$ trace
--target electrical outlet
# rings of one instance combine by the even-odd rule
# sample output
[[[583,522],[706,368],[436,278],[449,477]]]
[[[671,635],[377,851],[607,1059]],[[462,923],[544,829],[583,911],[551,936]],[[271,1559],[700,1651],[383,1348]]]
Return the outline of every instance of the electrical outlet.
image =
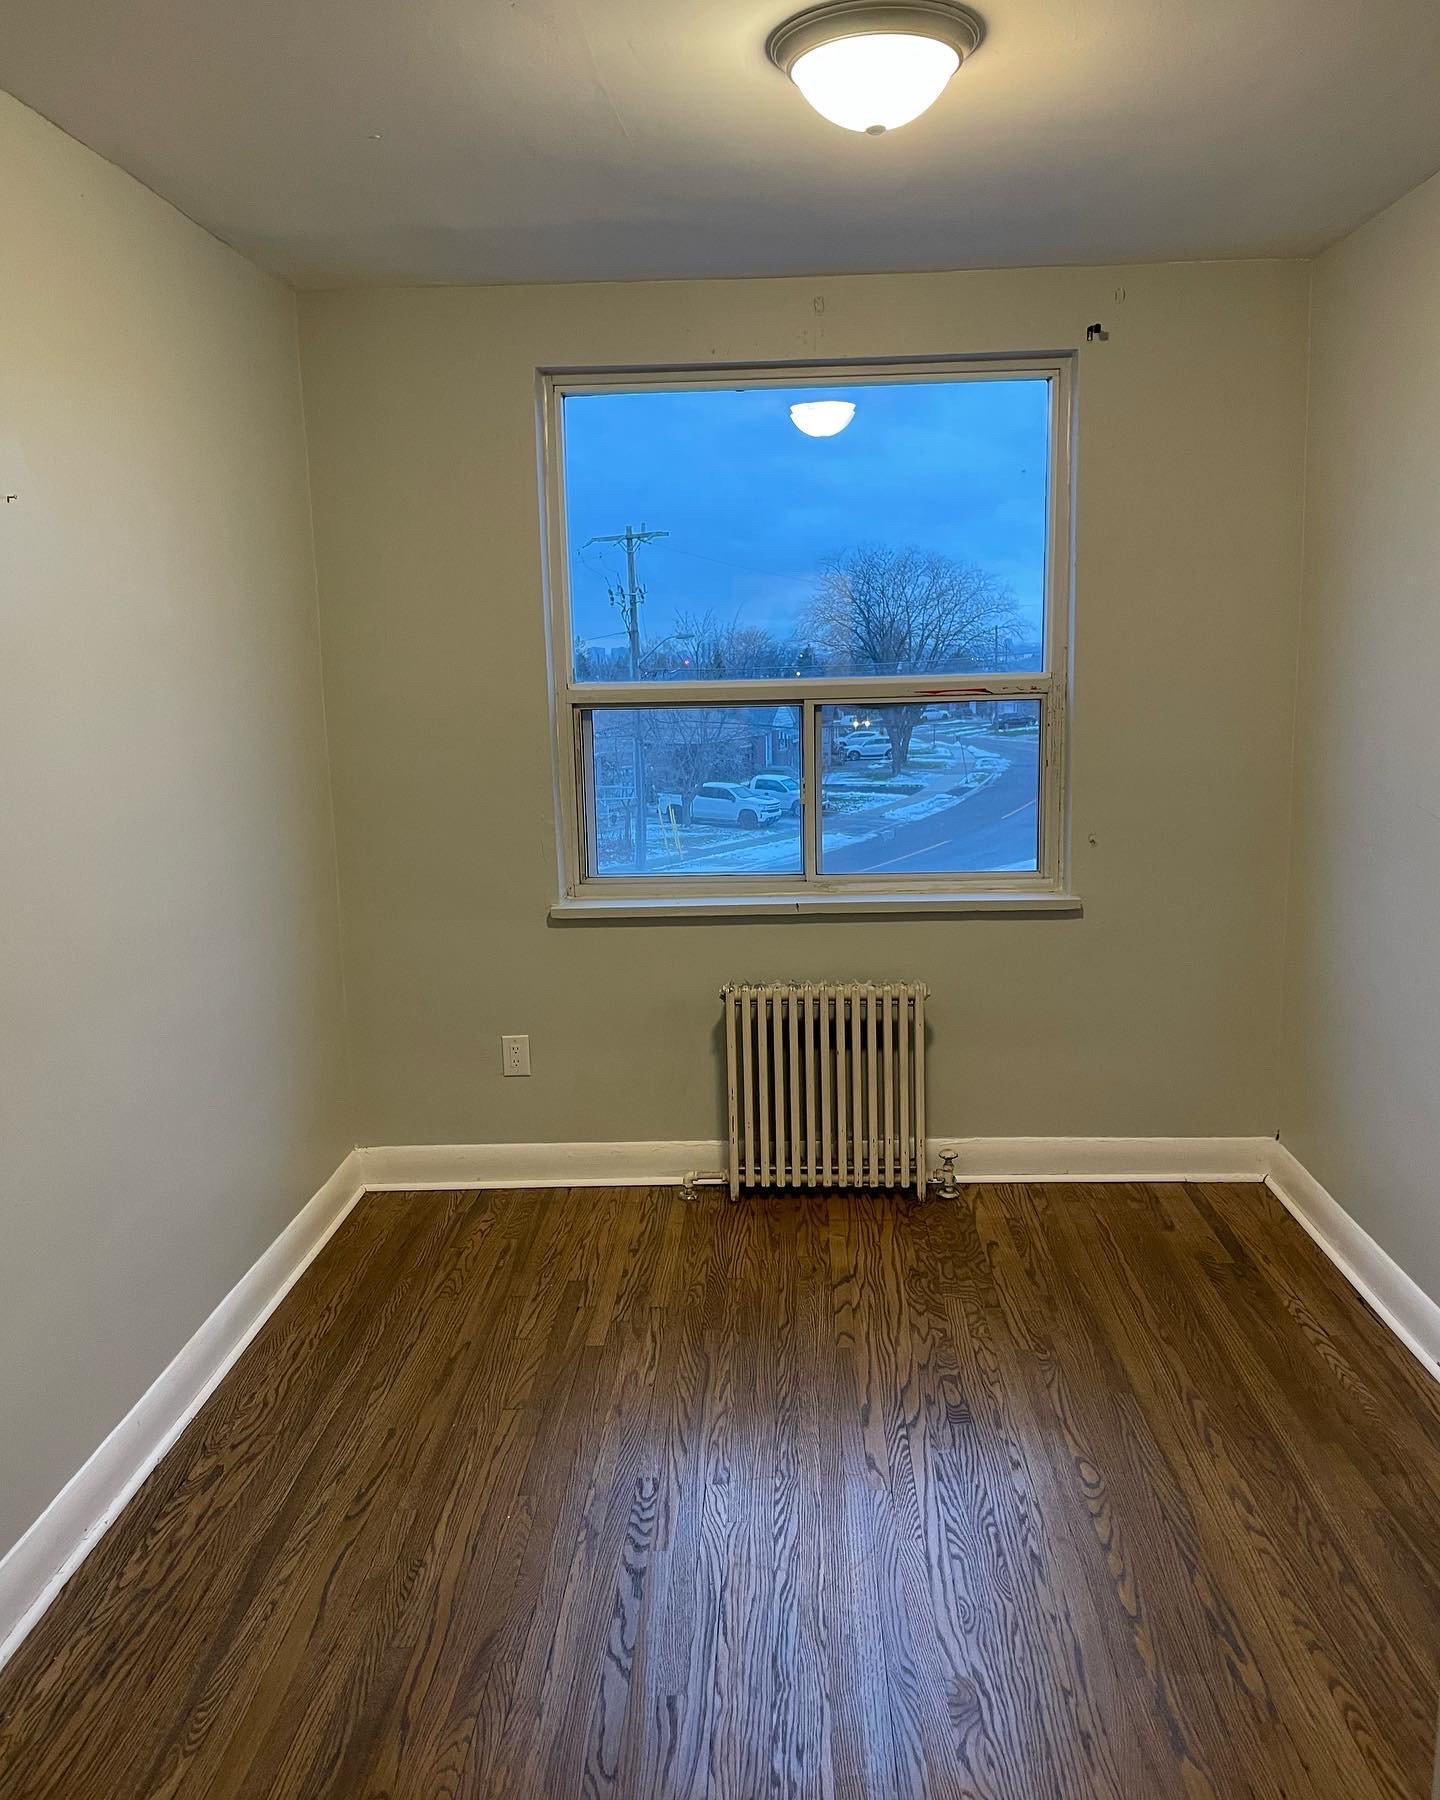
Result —
[[[527,1035],[502,1035],[502,1071],[505,1076],[527,1076],[531,1074],[529,1039]]]

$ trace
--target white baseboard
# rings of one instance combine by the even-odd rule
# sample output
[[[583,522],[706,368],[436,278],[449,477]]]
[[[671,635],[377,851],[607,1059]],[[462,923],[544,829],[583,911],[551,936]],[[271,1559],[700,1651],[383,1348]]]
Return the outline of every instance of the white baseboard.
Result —
[[[720,1140],[658,1141],[371,1147],[359,1151],[363,1185],[372,1190],[569,1186],[660,1185],[677,1183],[690,1171],[714,1172],[727,1168],[728,1150]],[[1269,1138],[933,1138],[927,1141],[929,1166],[937,1167],[942,1148],[957,1151],[956,1174],[962,1181],[1264,1180],[1273,1143]]]
[[[192,1419],[364,1191],[357,1156],[353,1151],[234,1287],[0,1563],[0,1668],[8,1660],[63,1586]]]
[[[1222,1181],[1259,1182],[1265,1178],[1272,1140],[1261,1137],[946,1138],[933,1136],[928,1141],[930,1167],[937,1167],[941,1150],[956,1151],[956,1176],[963,1182],[1001,1183],[1027,1180],[1049,1182],[1163,1181]]]
[[[720,1141],[674,1140],[395,1146],[361,1148],[358,1153],[363,1186],[372,1191],[677,1184],[691,1171],[717,1172],[727,1166],[727,1149]]]
[[[1282,1143],[1270,1144],[1269,1187],[1367,1303],[1433,1376],[1440,1378],[1440,1304],[1430,1297],[1358,1223]]]

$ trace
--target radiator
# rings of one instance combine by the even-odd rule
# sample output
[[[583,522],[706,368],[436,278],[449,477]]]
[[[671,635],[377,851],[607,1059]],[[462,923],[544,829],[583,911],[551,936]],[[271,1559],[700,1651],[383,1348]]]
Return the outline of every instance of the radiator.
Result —
[[[743,1189],[840,1187],[913,1190],[922,1200],[925,1192],[924,1007],[927,990],[922,984],[731,984],[723,988],[729,1100],[729,1178],[732,1197]]]

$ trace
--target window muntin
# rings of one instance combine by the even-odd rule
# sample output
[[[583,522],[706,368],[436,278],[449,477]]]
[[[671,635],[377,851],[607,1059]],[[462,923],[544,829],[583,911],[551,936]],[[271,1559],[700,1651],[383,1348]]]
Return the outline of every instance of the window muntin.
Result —
[[[1063,890],[1065,691],[1069,597],[1069,358],[864,370],[716,372],[699,375],[553,375],[545,378],[547,503],[563,886],[571,898],[893,896],[911,893],[1055,894]],[[786,412],[799,399],[853,397],[858,423],[877,396],[899,407],[920,390],[968,393],[1021,389],[1011,412],[992,401],[988,415],[1015,428],[995,435],[994,468],[984,469],[985,436],[972,430],[958,449],[943,431],[911,461],[921,505],[904,518],[939,521],[926,542],[872,539],[842,598],[880,569],[878,614],[900,593],[899,611],[923,619],[936,590],[897,579],[893,564],[950,557],[942,545],[957,491],[983,494],[991,532],[1014,525],[1010,541],[988,551],[1012,607],[1004,623],[985,617],[962,633],[917,632],[847,656],[837,634],[814,631],[812,603],[835,566],[801,556],[788,573],[747,539],[744,565],[730,524],[765,508],[782,522],[768,546],[811,547],[840,520],[878,531],[904,480],[859,459],[848,506],[835,510],[834,462],[813,486],[754,479],[762,459],[725,449],[759,427],[801,440]],[[635,473],[645,458],[623,455],[625,435],[657,415],[640,406],[585,410],[593,401],[687,401],[660,433],[670,485]],[[732,780],[781,802],[781,817],[746,827],[693,809],[702,788]],[[601,656],[596,590],[576,610],[575,565],[597,535],[614,537],[599,594],[614,653]],[[857,808],[845,774],[877,777],[896,754],[881,805]],[[886,747],[832,764],[834,736],[868,732]],[[595,472],[597,450],[624,478],[608,488]],[[934,417],[975,420],[982,410],[940,407]],[[619,514],[603,520],[595,509],[608,491]],[[799,619],[805,641],[776,629]],[[708,744],[724,750],[717,760],[693,757]],[[716,611],[716,600],[740,602],[729,616]],[[765,414],[734,401],[765,400]],[[784,734],[762,728],[783,715]]]

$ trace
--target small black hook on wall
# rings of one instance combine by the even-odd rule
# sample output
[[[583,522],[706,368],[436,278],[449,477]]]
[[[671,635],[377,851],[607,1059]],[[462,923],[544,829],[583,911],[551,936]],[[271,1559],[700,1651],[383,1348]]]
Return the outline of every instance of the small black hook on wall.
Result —
[[[1109,341],[1110,334],[1101,323],[1097,322],[1088,326],[1086,330],[1086,342],[1098,341],[1105,342]]]

